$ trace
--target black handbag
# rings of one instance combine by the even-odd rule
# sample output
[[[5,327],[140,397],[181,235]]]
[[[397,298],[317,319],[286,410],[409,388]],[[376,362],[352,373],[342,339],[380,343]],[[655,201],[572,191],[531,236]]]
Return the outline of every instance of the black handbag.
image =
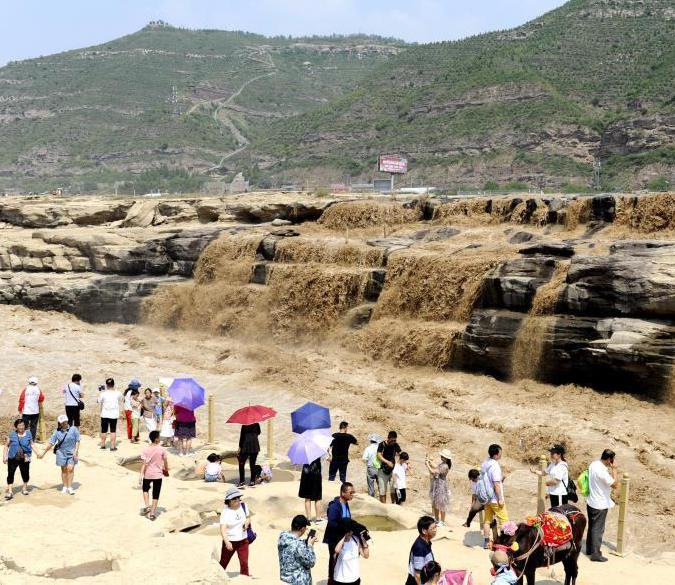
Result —
[[[79,410],[81,411],[85,409],[85,403],[80,399],[75,397],[70,388],[70,384],[68,384],[68,390],[72,398],[77,401]]]
[[[577,492],[577,487],[573,479],[570,478],[568,483],[566,484],[563,482],[567,490],[567,498],[569,502],[577,503],[579,499]]]

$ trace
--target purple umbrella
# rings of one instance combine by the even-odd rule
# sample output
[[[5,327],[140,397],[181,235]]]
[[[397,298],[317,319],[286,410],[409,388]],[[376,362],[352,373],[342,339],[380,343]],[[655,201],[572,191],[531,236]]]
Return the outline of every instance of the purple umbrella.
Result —
[[[311,429],[304,432],[297,437],[289,449],[288,456],[292,464],[296,465],[303,464],[308,464],[317,459],[325,455],[332,441],[332,436],[329,429]]]
[[[167,390],[173,400],[175,405],[180,406],[189,410],[194,410],[205,403],[205,389],[201,386],[192,378],[175,378]]]

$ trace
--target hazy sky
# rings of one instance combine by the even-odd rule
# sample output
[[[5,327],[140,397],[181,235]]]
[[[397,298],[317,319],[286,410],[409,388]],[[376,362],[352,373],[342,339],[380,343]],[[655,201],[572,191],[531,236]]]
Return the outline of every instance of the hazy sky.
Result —
[[[162,19],[174,25],[195,28],[238,29],[270,35],[300,35],[363,32],[397,37],[409,41],[423,42],[456,39],[491,30],[511,28],[563,4],[565,0],[0,0],[0,66],[11,60],[18,60],[98,44],[138,30],[151,20]]]

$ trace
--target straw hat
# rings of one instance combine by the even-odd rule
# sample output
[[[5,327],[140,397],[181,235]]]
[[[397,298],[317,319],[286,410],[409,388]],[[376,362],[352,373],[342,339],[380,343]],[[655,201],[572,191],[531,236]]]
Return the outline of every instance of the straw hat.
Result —
[[[452,454],[450,450],[448,449],[444,449],[439,452],[440,457],[445,459],[450,460],[452,459]]]

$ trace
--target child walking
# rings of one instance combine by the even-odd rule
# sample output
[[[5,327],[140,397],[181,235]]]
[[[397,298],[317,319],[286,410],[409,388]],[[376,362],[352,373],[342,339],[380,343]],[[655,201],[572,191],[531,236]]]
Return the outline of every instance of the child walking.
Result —
[[[479,502],[477,498],[477,492],[478,480],[480,476],[480,471],[477,469],[471,469],[468,473],[472,495],[471,504],[467,519],[463,526],[469,528],[473,519],[478,513],[484,509],[484,505]]]
[[[392,486],[391,501],[398,505],[402,505],[406,500],[407,478],[407,473],[410,468],[408,452],[402,452],[396,455],[395,465],[392,472]]]

